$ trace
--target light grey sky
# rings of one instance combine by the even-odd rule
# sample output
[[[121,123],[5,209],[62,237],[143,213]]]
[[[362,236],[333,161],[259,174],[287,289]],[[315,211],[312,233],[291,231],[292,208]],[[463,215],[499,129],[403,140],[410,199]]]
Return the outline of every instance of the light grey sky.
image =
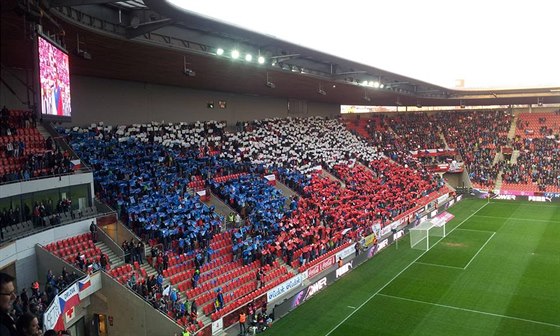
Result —
[[[464,79],[466,88],[496,88],[560,86],[560,0],[475,0],[459,1],[427,0],[380,0],[312,1],[301,1],[286,0],[269,2],[252,0],[241,1],[209,0],[167,0],[177,6],[225,22],[282,39],[297,44],[396,73],[446,87],[454,87],[457,79]]]

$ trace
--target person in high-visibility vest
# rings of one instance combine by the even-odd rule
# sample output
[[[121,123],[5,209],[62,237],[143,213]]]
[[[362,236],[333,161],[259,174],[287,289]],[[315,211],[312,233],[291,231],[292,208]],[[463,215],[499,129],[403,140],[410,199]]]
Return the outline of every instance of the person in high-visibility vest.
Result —
[[[239,317],[240,335],[245,335],[246,333],[246,324],[245,326],[246,320],[246,315],[244,311],[241,311]]]
[[[182,336],[190,336],[190,333],[187,328],[188,327],[184,327],[184,330],[182,332]]]

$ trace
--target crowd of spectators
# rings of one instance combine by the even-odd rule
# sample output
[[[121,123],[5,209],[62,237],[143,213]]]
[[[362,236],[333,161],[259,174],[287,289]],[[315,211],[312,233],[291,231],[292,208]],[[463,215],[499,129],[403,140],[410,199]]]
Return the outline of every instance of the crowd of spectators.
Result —
[[[552,138],[556,137],[560,135],[560,112],[556,111],[554,113],[546,112],[522,113],[519,116],[516,123],[516,131],[515,135],[520,138],[541,138],[545,137]]]
[[[65,133],[81,158],[92,166],[98,196],[117,209],[121,218],[141,237],[153,246],[160,243],[162,249],[150,257],[160,275],[153,279],[135,276],[127,281],[128,286],[160,309],[181,320],[189,310],[173,299],[174,291],[170,289],[166,296],[159,280],[168,266],[170,256],[186,253],[202,263],[211,258],[213,251],[208,247],[213,235],[221,230],[222,218],[190,191],[189,184],[194,181],[202,181],[204,189],[211,190],[239,213],[244,223],[233,228],[231,253],[246,265],[258,259],[262,265],[273,263],[275,257],[279,256],[290,262],[296,258],[303,263],[314,259],[370,230],[372,220],[389,221],[416,205],[415,200],[441,185],[414,160],[406,168],[383,158],[377,149],[348,131],[339,120],[320,118],[296,119],[289,118],[258,121],[243,124],[244,133],[227,133],[222,124],[215,122],[188,124],[153,124],[111,127],[97,124],[87,129],[75,128]],[[287,199],[263,176],[273,173],[301,195]],[[322,167],[333,171],[347,181],[348,188],[342,189],[338,183],[321,177],[313,171]],[[130,252],[130,262],[142,262],[136,243],[123,247]],[[195,289],[197,280],[195,271],[192,280]],[[361,188],[370,188],[364,196]],[[369,165],[367,170],[358,161]],[[367,178],[369,184],[358,180]]]
[[[64,266],[59,275],[54,274],[52,270],[48,270],[44,284],[43,290],[39,281],[33,281],[28,288],[22,288],[19,292],[13,291],[13,302],[6,313],[15,321],[18,331],[22,335],[21,328],[27,328],[31,321],[36,318],[37,326],[37,332],[43,324],[43,315],[46,310],[57,294],[62,292],[78,279],[79,275],[74,272],[69,273]],[[0,274],[2,282],[9,278],[3,273]],[[9,295],[4,290],[6,283],[2,283],[3,295]],[[42,333],[36,333],[37,336],[43,335]]]
[[[370,146],[362,139],[348,131],[339,120],[319,117],[303,118],[266,119],[252,122],[245,132],[230,134],[222,146],[225,150],[221,151],[220,156],[234,161],[241,161],[247,159],[254,164],[262,164],[266,167],[283,167],[306,173],[319,165],[331,166],[341,162],[346,162],[353,158],[366,161],[372,160],[378,156],[377,148]]]
[[[508,145],[508,139],[507,137],[513,118],[510,113],[503,111],[457,111],[453,112],[441,112],[437,114],[437,119],[441,125],[445,125],[442,129],[449,147],[457,149],[461,156],[464,162],[470,178],[473,185],[487,189],[494,187],[498,175],[503,165],[503,161],[495,162],[496,153],[501,150],[501,147]]]
[[[287,213],[285,207],[286,199],[279,190],[269,185],[267,180],[258,174],[249,174],[223,182],[218,182],[213,179],[210,183],[212,191],[227,202],[240,213],[242,218],[246,220],[246,225],[236,230],[234,237],[233,252],[236,257],[243,260],[243,265],[248,265],[253,261],[262,257],[262,250],[265,245],[273,243],[275,239],[275,235],[279,230],[278,224]]]
[[[525,185],[534,186],[537,191],[560,192],[560,143],[557,139],[546,138],[526,138],[521,141],[522,146],[518,157],[515,164],[505,164],[502,176],[504,183],[514,185]]]
[[[198,157],[198,151],[165,147],[157,142],[152,142],[146,137],[121,136],[113,130],[105,131],[76,132],[72,134],[73,146],[80,156],[92,164],[99,197],[116,207],[123,220],[127,223],[146,241],[153,239],[163,244],[166,249],[171,247],[170,243],[181,238],[189,241],[188,247],[194,248],[196,242],[200,242],[208,235],[219,230],[223,219],[209,207],[200,201],[197,195],[191,195],[188,191],[188,184],[194,174],[202,174],[204,170],[212,171],[220,164],[211,160]],[[174,155],[175,149],[179,154]]]
[[[72,166],[68,154],[58,148],[55,141],[50,137],[45,140],[36,127],[36,116],[30,111],[11,111],[4,107],[0,112],[0,164],[0,183],[14,182],[39,177],[63,174],[72,172]]]
[[[424,113],[405,113],[401,114],[391,115],[386,118],[386,122],[400,139],[404,142],[409,150],[420,150],[445,148],[445,145],[440,136],[440,126],[435,116],[431,116]]]

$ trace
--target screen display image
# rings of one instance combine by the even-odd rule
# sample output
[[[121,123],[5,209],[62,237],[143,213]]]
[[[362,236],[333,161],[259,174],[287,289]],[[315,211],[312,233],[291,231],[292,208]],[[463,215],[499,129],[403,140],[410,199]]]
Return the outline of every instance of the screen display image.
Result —
[[[69,79],[69,58],[67,54],[39,35],[38,40],[39,70],[41,94],[41,102],[42,114],[52,116],[71,117],[70,77]]]

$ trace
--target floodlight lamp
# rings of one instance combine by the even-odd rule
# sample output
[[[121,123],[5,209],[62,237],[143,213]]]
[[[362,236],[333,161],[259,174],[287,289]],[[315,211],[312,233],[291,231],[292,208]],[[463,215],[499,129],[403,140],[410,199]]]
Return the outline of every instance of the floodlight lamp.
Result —
[[[234,60],[235,59],[239,58],[240,54],[238,50],[234,50],[231,52],[231,56]]]
[[[224,50],[225,49],[220,48],[219,47],[216,51],[216,54],[221,56],[222,54],[223,56]]]
[[[374,86],[374,82],[373,81],[369,81],[368,84],[368,86],[373,87]]]
[[[380,83],[376,81],[374,81],[372,86],[375,88],[379,88],[380,87]]]
[[[360,84],[363,86],[367,86],[368,84],[368,82],[369,81],[365,80]]]
[[[385,85],[381,83],[379,86],[382,90],[385,86]]]
[[[245,59],[247,62],[251,62],[252,60],[252,55],[250,54],[246,54]]]
[[[258,63],[260,64],[264,64],[265,62],[265,58],[263,56],[259,56],[258,59]]]

